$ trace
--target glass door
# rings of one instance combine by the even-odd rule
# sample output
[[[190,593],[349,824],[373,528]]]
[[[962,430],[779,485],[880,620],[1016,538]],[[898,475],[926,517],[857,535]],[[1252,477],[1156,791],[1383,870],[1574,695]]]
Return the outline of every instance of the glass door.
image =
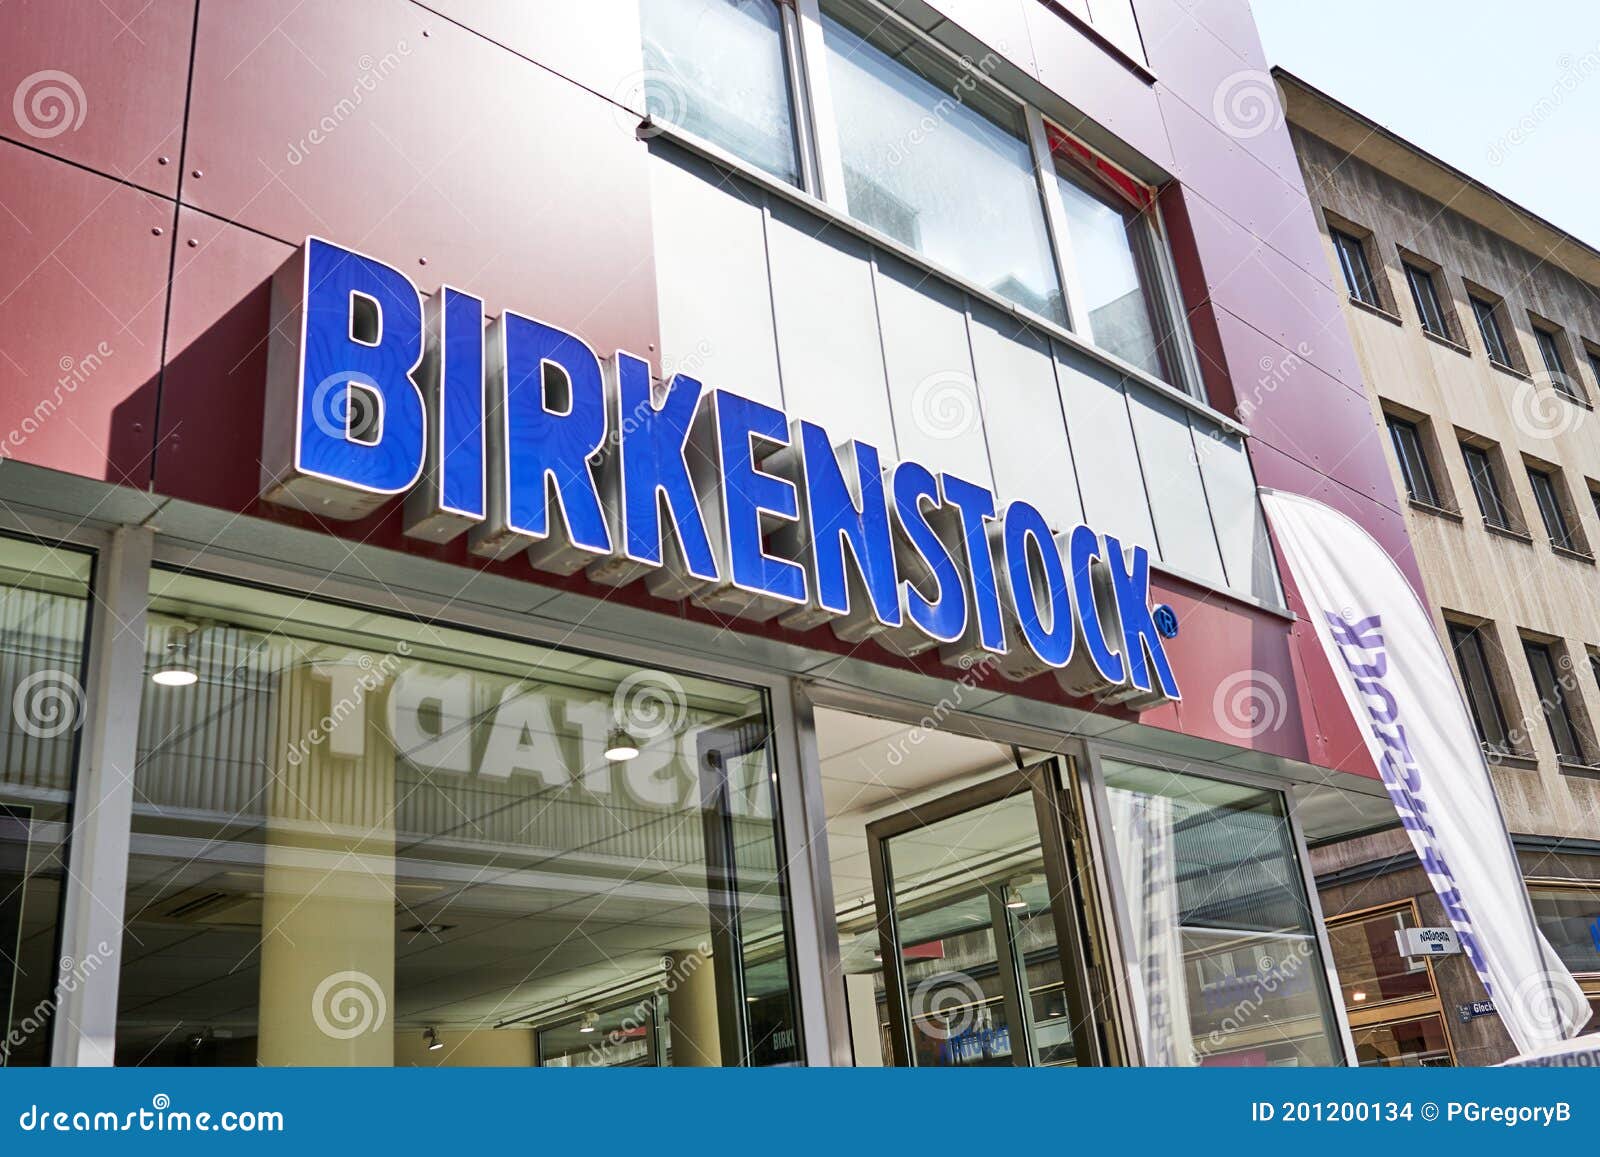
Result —
[[[1100,1063],[1100,1039],[1089,1013],[1088,981],[1067,839],[1070,821],[1056,764],[1052,760],[868,825],[890,1042],[888,1052],[896,1065],[924,1067],[1028,1066]]]

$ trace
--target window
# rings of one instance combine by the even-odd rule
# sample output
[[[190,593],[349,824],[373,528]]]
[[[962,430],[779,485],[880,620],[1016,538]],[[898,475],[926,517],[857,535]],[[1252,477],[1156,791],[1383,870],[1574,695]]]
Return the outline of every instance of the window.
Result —
[[[1568,886],[1530,884],[1528,889],[1538,926],[1567,967],[1574,973],[1592,975],[1600,973],[1600,941],[1594,927],[1600,916],[1600,884],[1590,883]]]
[[[1415,306],[1424,329],[1433,335],[1451,341],[1444,312],[1437,291],[1433,274],[1410,261],[1402,263]]]
[[[1462,451],[1476,499],[1485,524],[1498,529],[1510,530],[1511,526],[1506,507],[1502,499],[1494,467],[1488,451],[1463,442]]]
[[[1488,748],[1502,751],[1509,750],[1507,725],[1492,674],[1480,629],[1452,622],[1447,624],[1452,648],[1454,652],[1470,712],[1481,742]]]
[[[824,35],[848,214],[955,273],[1045,318],[1064,323],[1066,317],[1044,217],[1043,203],[1020,108],[954,72],[934,52],[890,21],[839,3],[824,10]]]
[[[1545,470],[1530,466],[1528,472],[1535,499],[1552,546],[1562,549],[1572,550],[1577,549],[1573,543],[1570,528],[1557,491],[1553,475]]]
[[[1568,369],[1558,334],[1554,331],[1541,326],[1534,326],[1534,333],[1544,366],[1550,377],[1552,385],[1567,398],[1581,404],[1587,404],[1586,392],[1581,383]]]
[[[639,6],[645,67],[645,107],[653,118],[675,124],[786,181],[799,184],[799,169],[779,5],[771,0],[652,0]]]
[[[1557,674],[1558,666],[1549,645],[1525,639],[1523,644],[1543,713],[1553,745],[1560,761],[1570,763],[1583,763],[1583,756],[1578,740],[1578,732],[1566,697],[1567,689]]]
[[[1424,451],[1421,434],[1416,424],[1389,414],[1386,418],[1408,498],[1435,508],[1439,506],[1437,494]]]
[[[1132,952],[1142,981],[1134,1008],[1150,1065],[1330,1065],[1342,1060],[1310,908],[1281,794],[1274,791],[1108,760],[1104,765],[1114,849]]]
[[[1101,185],[1058,149],[1056,157],[1056,180],[1067,218],[1074,271],[1086,303],[1087,319],[1073,319],[1073,325],[1098,346],[1158,377],[1171,380],[1170,324],[1160,303],[1150,224],[1144,214]]]
[[[1487,354],[1491,361],[1509,368],[1512,364],[1499,320],[1497,306],[1493,303],[1476,295],[1468,295]]]
[[[1342,272],[1351,298],[1371,306],[1382,308],[1381,302],[1363,241],[1354,235],[1338,228],[1329,228]]]
[[[49,1063],[51,1020],[57,982],[57,935],[68,858],[67,839],[73,796],[75,743],[85,704],[81,668],[91,558],[87,555],[0,538],[0,704],[0,749],[6,754],[0,764],[0,1066],[41,1066]]]
[[[798,1060],[765,694],[756,689],[340,606],[158,570],[152,574],[147,665],[185,677],[146,681],[141,712],[116,1046],[119,1064],[284,1065],[533,1064],[537,1055],[561,1064],[787,1064]],[[576,1059],[563,1030],[574,1021],[585,1048]]]
[[[1596,351],[1585,343],[1584,349],[1585,357],[1589,364],[1591,372],[1595,377],[1598,385],[1600,382],[1600,353],[1596,353]]]
[[[1402,955],[1395,935],[1404,929],[1418,925],[1409,905],[1403,908],[1392,908],[1350,920],[1328,921],[1327,935],[1347,1010],[1361,1011],[1383,1003],[1432,995],[1433,989],[1425,960]]]

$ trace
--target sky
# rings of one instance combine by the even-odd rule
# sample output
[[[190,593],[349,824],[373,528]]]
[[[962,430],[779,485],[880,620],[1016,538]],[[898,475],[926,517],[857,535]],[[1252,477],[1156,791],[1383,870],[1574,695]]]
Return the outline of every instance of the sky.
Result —
[[[1283,67],[1357,111],[1596,248],[1600,248],[1600,0],[1337,0],[1250,0],[1269,63]]]

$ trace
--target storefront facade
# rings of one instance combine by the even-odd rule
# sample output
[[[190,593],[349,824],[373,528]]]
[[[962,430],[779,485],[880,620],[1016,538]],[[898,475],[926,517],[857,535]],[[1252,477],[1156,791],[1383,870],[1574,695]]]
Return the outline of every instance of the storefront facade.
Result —
[[[1354,1052],[1305,849],[1392,818],[1336,686],[1278,573],[1256,498],[1257,484],[1320,497],[1404,555],[1406,534],[1378,440],[1352,437],[1366,403],[1246,6],[906,4],[659,0],[575,6],[375,3],[230,11],[176,1],[127,12],[24,5],[0,61],[18,96],[1,134],[10,328],[0,405],[8,762],[3,783],[11,1064],[1347,1064]]]

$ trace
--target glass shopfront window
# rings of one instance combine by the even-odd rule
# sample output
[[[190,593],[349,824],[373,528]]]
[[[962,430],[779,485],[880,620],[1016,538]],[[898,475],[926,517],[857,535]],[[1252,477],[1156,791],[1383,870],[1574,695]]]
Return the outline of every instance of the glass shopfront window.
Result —
[[[86,958],[58,978],[57,934],[64,885],[78,733],[83,717],[84,699],[82,666],[91,564],[89,555],[0,538],[0,700],[5,712],[0,724],[0,916],[0,1066],[47,1065],[56,985],[83,984],[91,973],[113,961]]]
[[[1157,1065],[1331,1065],[1343,1063],[1312,914],[1282,796],[1278,792],[1108,760],[1104,766],[1130,966],[1134,1005],[1147,1063]]]
[[[1426,959],[1402,956],[1395,933],[1417,925],[1412,909],[1408,906],[1375,913],[1355,919],[1330,922],[1328,938],[1346,1007],[1353,1012],[1387,1002],[1433,996],[1433,987]]]
[[[760,690],[157,570],[152,579],[117,1041],[120,1065],[452,1065],[781,1064],[800,1060],[777,835],[770,718]]]
[[[1041,196],[1020,107],[1000,99],[971,77],[957,76],[928,47],[890,22],[843,4],[825,6],[823,25],[849,214],[961,276],[1041,316],[1065,323],[1061,289],[1054,267]]]
[[[1566,886],[1529,884],[1529,894],[1539,927],[1568,969],[1579,975],[1600,975],[1600,881]]]

